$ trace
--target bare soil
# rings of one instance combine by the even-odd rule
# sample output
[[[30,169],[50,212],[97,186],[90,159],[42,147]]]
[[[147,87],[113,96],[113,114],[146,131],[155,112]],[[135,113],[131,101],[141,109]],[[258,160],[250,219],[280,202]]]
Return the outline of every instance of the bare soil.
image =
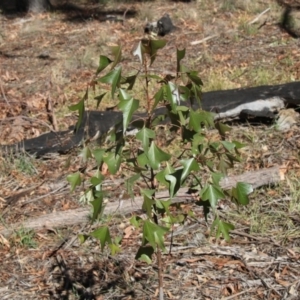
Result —
[[[38,135],[52,128],[46,104],[51,103],[60,129],[64,129],[77,120],[67,107],[81,99],[97,68],[99,55],[109,55],[109,46],[121,44],[123,49],[123,65],[128,71],[139,66],[132,53],[143,34],[145,17],[156,19],[168,12],[179,30],[165,37],[168,45],[159,55],[152,68],[158,72],[175,71],[176,48],[186,48],[186,64],[199,71],[206,91],[269,84],[277,84],[298,80],[300,63],[299,41],[291,37],[278,26],[283,9],[274,1],[229,1],[205,0],[188,3],[159,1],[124,3],[114,2],[100,8],[101,14],[97,12],[98,6],[89,6],[85,12],[61,11],[38,15],[0,15],[0,144],[8,144]],[[244,161],[231,172],[236,174],[276,165],[287,167],[286,179],[282,184],[258,189],[251,197],[252,205],[239,211],[226,203],[220,204],[220,209],[236,226],[230,243],[209,236],[208,227],[199,208],[195,210],[196,217],[174,231],[172,251],[164,257],[165,299],[300,299],[300,256],[299,155],[300,151],[298,127],[286,133],[279,133],[267,125],[251,126],[244,125],[233,128],[232,137],[247,143],[243,155]],[[157,268],[133,260],[141,238],[129,224],[130,215],[115,217],[108,217],[100,222],[111,226],[113,235],[123,236],[122,253],[112,257],[101,250],[98,242],[91,240],[80,246],[76,234],[89,231],[88,225],[50,228],[33,233],[21,229],[11,236],[0,235],[0,299],[158,299]],[[65,156],[54,155],[46,160],[38,160],[24,154],[18,158],[3,156],[0,163],[0,199],[1,219],[0,232],[12,224],[57,211],[65,211],[85,206],[78,201],[80,191],[72,195],[66,181],[67,175],[84,167],[75,152]],[[122,184],[107,186],[107,201],[119,201],[122,194]],[[107,17],[112,11],[125,21],[109,21]],[[251,21],[267,8],[271,9],[251,25]],[[110,99],[105,99],[101,109],[113,104]],[[93,94],[87,103],[90,108],[94,107]],[[109,180],[121,179],[107,175]],[[188,210],[191,203],[182,208]]]

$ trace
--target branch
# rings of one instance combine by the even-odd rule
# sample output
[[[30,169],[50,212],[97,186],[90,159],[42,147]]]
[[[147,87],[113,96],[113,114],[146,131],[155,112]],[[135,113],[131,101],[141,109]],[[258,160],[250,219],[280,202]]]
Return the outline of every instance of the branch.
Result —
[[[52,229],[56,227],[67,226],[72,226],[77,224],[81,224],[88,221],[88,217],[90,213],[90,207],[85,207],[72,210],[55,212],[45,215],[39,217],[34,219],[30,219],[22,223],[9,224],[9,228],[0,230],[0,235],[6,236],[10,234],[15,230],[20,227],[28,229],[38,230],[47,229]],[[284,179],[284,175],[285,169],[276,166],[271,168],[245,173],[240,175],[227,177],[221,181],[221,187],[224,189],[229,189],[235,186],[237,182],[243,182],[251,184],[253,188],[257,188],[266,185],[274,184]],[[141,211],[143,201],[143,197],[136,197],[133,201],[127,200],[116,201],[108,203],[105,208],[105,214],[114,214],[116,213],[125,215],[133,212],[137,212]],[[178,192],[176,196],[172,199],[172,203],[190,202],[194,201],[194,197],[190,194],[188,194],[188,188],[181,188]],[[157,198],[162,199],[169,199],[169,191],[157,192]]]

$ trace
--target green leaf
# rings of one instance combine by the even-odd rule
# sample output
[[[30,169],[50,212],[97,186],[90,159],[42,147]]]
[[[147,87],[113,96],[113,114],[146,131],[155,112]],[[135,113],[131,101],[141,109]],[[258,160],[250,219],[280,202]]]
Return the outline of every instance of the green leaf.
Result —
[[[218,166],[218,170],[220,170],[223,174],[227,174],[227,170],[230,168],[231,168],[232,165],[227,161],[223,158],[221,156]]]
[[[132,225],[136,228],[139,228],[141,224],[143,221],[143,219],[141,217],[137,216],[132,216],[129,221],[131,225]]]
[[[88,159],[92,157],[92,154],[90,148],[87,146],[86,146],[81,150],[81,154],[80,152],[79,156],[82,157],[82,160],[85,164],[88,160]]]
[[[122,251],[121,250],[121,249],[117,244],[113,243],[108,245],[110,249],[111,253],[112,256]]]
[[[216,122],[215,125],[216,129],[218,130],[220,135],[223,137],[225,136],[226,132],[230,132],[231,130],[231,128],[227,125],[224,124],[220,122]]]
[[[103,192],[101,191],[97,191],[94,196],[95,198],[94,200],[90,202],[93,207],[92,224],[103,212],[103,208],[104,210],[103,203]]]
[[[143,189],[142,191],[141,189],[141,193],[144,197],[145,196],[149,198],[151,198],[155,192],[155,190],[153,189]]]
[[[162,150],[156,146],[154,142],[152,141],[149,149],[147,153],[147,156],[149,160],[149,166],[155,170],[157,170],[159,167],[161,162],[166,161],[168,161],[171,157],[172,156]]]
[[[112,243],[111,240],[110,233],[108,227],[101,227],[93,231],[90,235],[91,236],[99,240],[101,245],[101,250],[102,252],[104,248],[106,243],[110,244]]]
[[[107,93],[104,93],[100,95],[95,97],[94,99],[98,101],[97,102],[96,107],[98,108],[100,104],[104,97]]]
[[[138,173],[125,180],[125,186],[128,193],[131,197],[132,198],[134,198],[133,188],[136,181],[140,178],[140,174]]]
[[[93,186],[95,187],[99,185],[103,182],[104,178],[104,177],[100,172],[101,176],[100,178],[98,177],[94,177],[96,176],[91,177],[90,181]]]
[[[233,197],[237,200],[239,204],[246,205],[250,202],[249,201],[248,195],[253,192],[253,188],[251,184],[240,182],[238,182],[235,188],[232,189],[232,193]]]
[[[69,109],[72,111],[78,111],[79,115],[78,120],[76,124],[75,131],[77,132],[82,123],[84,115],[85,107],[85,100],[89,99],[88,98],[88,90],[87,88],[86,92],[83,97],[77,104],[69,106]]]
[[[152,217],[152,212],[153,206],[155,203],[156,202],[149,197],[145,195],[144,196],[144,200],[142,206],[142,210],[145,211],[149,219],[150,218]]]
[[[181,60],[185,57],[185,49],[179,50],[178,48],[176,53],[177,59],[177,71],[175,72],[179,73],[180,71],[180,64]]]
[[[200,132],[201,130],[201,118],[202,116],[200,112],[196,112],[192,110],[190,112],[189,124],[189,128],[190,130],[194,130],[196,132]]]
[[[149,140],[155,138],[155,132],[148,128],[144,127],[136,134],[136,138],[142,142],[142,146],[144,151],[147,152],[149,148]]]
[[[164,213],[168,211],[170,206],[172,203],[171,199],[167,199],[169,200],[156,200],[155,202],[158,209],[160,210],[159,213]]]
[[[132,118],[133,113],[138,109],[139,105],[139,100],[137,100],[132,98],[128,100],[120,100],[118,107],[123,113],[123,134],[125,133],[128,125]]]
[[[125,89],[119,89],[119,96],[118,96],[120,101],[130,100],[132,97]]]
[[[149,160],[146,154],[144,153],[142,153],[137,157],[137,161],[140,167],[143,167],[149,164]]]
[[[198,86],[202,86],[203,84],[203,83],[199,76],[198,77],[198,72],[192,71],[194,72],[187,73],[188,78],[194,83]]]
[[[111,46],[110,48],[113,55],[114,56],[114,60],[112,65],[111,68],[112,70],[121,60],[122,54],[122,50],[121,46]]]
[[[183,168],[179,168],[181,169],[178,169],[174,172],[171,174],[165,176],[165,178],[169,183],[169,193],[171,198],[173,198],[176,194],[178,190],[179,190],[181,185],[181,181],[183,170]]]
[[[73,174],[67,176],[67,181],[70,183],[71,187],[71,192],[73,192],[75,188],[81,184],[81,176],[79,172],[77,172]]]
[[[144,55],[147,54],[150,56],[151,63],[150,64],[151,66],[154,61],[156,57],[157,51],[165,46],[166,42],[165,40],[142,40],[138,45],[135,51],[133,52],[134,56],[138,56],[139,59],[141,64],[145,63],[144,62]]]
[[[136,260],[138,260],[148,263],[146,264],[151,264],[152,262],[151,258],[154,253],[154,248],[149,245],[144,245],[146,246],[140,246],[137,253],[135,257]]]
[[[216,218],[213,223],[211,227],[212,229],[211,228],[212,232],[216,227],[216,238],[218,239],[220,236],[222,234],[224,238],[227,242],[231,239],[230,238],[229,234],[232,229],[233,231],[235,227],[232,224],[224,222],[224,221],[219,220],[219,218]]]
[[[82,234],[78,234],[78,238],[81,245],[82,244],[89,238],[89,235]]]
[[[164,98],[164,92],[165,86],[163,86],[155,93],[154,97],[154,101],[155,99],[153,106],[152,105],[152,110],[153,110],[157,107],[158,103],[162,101]]]
[[[235,148],[235,144],[227,141],[221,141],[221,143],[227,151],[231,151]]]
[[[199,166],[197,162],[194,158],[189,158],[191,159],[182,160],[181,163],[183,166],[183,170],[181,176],[181,185],[184,181],[192,171],[197,171],[199,170]]]
[[[176,85],[172,82],[168,82],[168,83],[166,86],[166,95],[167,99],[171,106],[173,112],[176,112],[176,108],[179,104],[180,106],[180,96],[179,91]]]
[[[198,110],[198,115],[197,115],[199,119],[198,120],[199,123],[204,125],[208,128],[213,128],[215,127],[214,122],[214,115],[213,113],[201,110],[199,112]]]
[[[200,195],[201,199],[204,201],[209,200],[211,207],[215,208],[217,204],[219,199],[221,199],[225,198],[225,196],[223,192],[219,187],[214,185],[208,184],[201,190]]]
[[[233,144],[234,142],[236,149],[240,149],[246,146],[246,144],[241,143],[237,141],[232,141]]]
[[[103,162],[103,157],[105,153],[105,150],[101,149],[98,148],[98,149],[93,150],[92,153],[96,161],[98,166]]]
[[[138,74],[136,74],[134,75],[128,76],[121,80],[121,84],[129,84],[127,88],[127,90],[132,90],[133,87],[136,81]]]
[[[218,173],[212,172],[211,174],[213,183],[215,186],[219,186],[220,181],[223,177],[224,179],[224,174],[220,173]]]
[[[173,198],[176,192],[176,187],[177,181],[176,177],[170,174],[168,175],[166,175],[165,178],[169,183],[169,190],[170,198]]]
[[[108,57],[100,55],[99,62],[99,66],[96,72],[96,76],[97,75],[103,70],[112,62]]]
[[[143,246],[149,243],[153,249],[157,249],[155,248],[157,247],[162,250],[165,251],[164,240],[164,236],[169,230],[168,228],[161,226],[158,225],[154,223],[149,220],[144,221],[143,232],[143,239],[142,244]]]
[[[117,154],[117,155],[111,152],[107,154],[109,155],[103,157],[103,161],[107,164],[109,171],[112,174],[116,174],[120,167],[121,161],[121,156]]]
[[[104,76],[98,79],[98,81],[102,83],[111,84],[112,88],[111,89],[111,94],[113,99],[116,89],[119,85],[119,84],[121,77],[121,66],[120,66],[118,67],[117,67]]]
[[[162,171],[161,171],[157,173],[155,177],[158,181],[159,182],[164,185],[168,187],[169,183],[166,181],[165,176],[170,174],[176,171],[175,170],[167,161],[166,166]]]

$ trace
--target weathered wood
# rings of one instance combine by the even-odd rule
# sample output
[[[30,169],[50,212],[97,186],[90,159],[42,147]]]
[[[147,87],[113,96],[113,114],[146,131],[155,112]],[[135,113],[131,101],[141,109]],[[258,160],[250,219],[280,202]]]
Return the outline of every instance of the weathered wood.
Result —
[[[242,118],[257,117],[271,119],[275,117],[274,112],[277,112],[285,107],[294,107],[300,105],[300,81],[278,85],[226,90],[222,91],[214,91],[203,93],[201,101],[201,108],[206,111],[216,112],[215,119]],[[121,130],[122,128],[122,112],[118,111],[87,111],[84,116],[82,124],[75,134],[74,131],[75,126],[71,126],[68,131],[58,132],[50,132],[33,139],[28,139],[16,144],[0,147],[4,151],[18,149],[22,149],[39,157],[48,153],[65,153],[79,145],[82,140],[86,137],[90,138],[97,136],[98,141],[101,141],[110,129],[116,126]],[[137,113],[133,115],[133,121],[129,126],[129,130],[142,126],[138,120],[142,120],[146,115],[142,113]],[[168,111],[166,107],[159,107],[154,112],[154,117],[161,116],[166,116],[166,122],[168,122]],[[190,102],[183,102],[180,104],[198,108],[199,106],[191,100]]]
[[[22,223],[10,224],[9,228],[1,229],[0,234],[6,236],[10,234],[15,230],[20,227],[28,229],[39,230],[49,228],[51,229],[57,227],[66,226],[70,226],[87,222],[90,212],[90,208],[86,207],[72,210],[55,212],[45,215],[39,217],[34,219],[30,219]],[[237,182],[245,182],[251,184],[255,188],[266,185],[274,184],[284,179],[284,171],[278,166],[267,169],[264,169],[252,172],[248,172],[240,175],[224,178],[221,182],[221,186],[225,189],[229,189],[237,184]],[[142,197],[136,197],[134,200],[118,201],[108,203],[105,208],[105,214],[126,214],[141,210],[143,199]],[[193,196],[188,193],[188,188],[183,188],[178,191],[177,196],[172,199],[172,203],[190,202],[194,200]],[[168,191],[162,191],[157,193],[157,199],[168,199]]]

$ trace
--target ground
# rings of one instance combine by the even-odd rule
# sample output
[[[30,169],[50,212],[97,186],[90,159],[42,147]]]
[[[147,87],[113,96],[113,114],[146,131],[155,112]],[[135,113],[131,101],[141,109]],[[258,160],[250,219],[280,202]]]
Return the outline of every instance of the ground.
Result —
[[[142,36],[146,18],[155,19],[168,12],[178,30],[166,37],[167,45],[152,66],[153,71],[164,72],[176,70],[175,57],[177,48],[186,48],[186,64],[199,71],[204,84],[204,91],[290,82],[299,79],[299,41],[293,38],[278,26],[283,9],[274,1],[233,1],[203,0],[189,3],[157,1],[127,3],[117,2],[101,7],[101,14],[92,6],[86,13],[60,11],[38,15],[0,15],[0,66],[1,144],[8,144],[39,135],[53,127],[50,117],[54,115],[60,129],[66,128],[77,119],[67,108],[81,99],[97,68],[99,55],[109,55],[109,46],[122,44],[124,69],[131,70],[138,66],[138,60],[131,55]],[[220,209],[236,226],[229,243],[208,235],[208,227],[200,210],[195,210],[196,218],[192,218],[183,226],[175,230],[171,252],[164,256],[165,299],[300,299],[300,248],[299,159],[299,131],[297,127],[286,133],[277,132],[273,126],[260,124],[256,126],[248,125],[233,126],[232,136],[247,144],[242,153],[243,161],[232,170],[233,175],[278,165],[286,169],[285,181],[257,189],[251,196],[251,206],[237,210],[224,202]],[[99,243],[92,240],[80,246],[76,238],[78,233],[86,230],[86,224],[46,228],[36,231],[21,229],[8,236],[2,233],[13,224],[51,213],[87,207],[78,202],[78,193],[70,193],[65,176],[82,168],[82,161],[73,153],[65,156],[56,155],[46,160],[35,159],[25,154],[17,158],[1,156],[0,191],[1,219],[0,232],[0,289],[3,299],[157,299],[157,268],[133,260],[140,238],[128,223],[131,214],[114,217],[108,216],[103,222],[110,225],[114,234],[123,236],[122,253],[112,257],[107,252],[101,253]],[[118,201],[122,186],[113,185],[118,179],[110,176],[111,184],[107,188],[110,192],[108,201]],[[110,99],[105,99],[100,108],[114,105]],[[107,16],[118,11],[117,20],[125,18],[123,23]],[[89,96],[88,107],[94,108],[93,94]],[[271,8],[253,22],[257,16],[267,8]]]

